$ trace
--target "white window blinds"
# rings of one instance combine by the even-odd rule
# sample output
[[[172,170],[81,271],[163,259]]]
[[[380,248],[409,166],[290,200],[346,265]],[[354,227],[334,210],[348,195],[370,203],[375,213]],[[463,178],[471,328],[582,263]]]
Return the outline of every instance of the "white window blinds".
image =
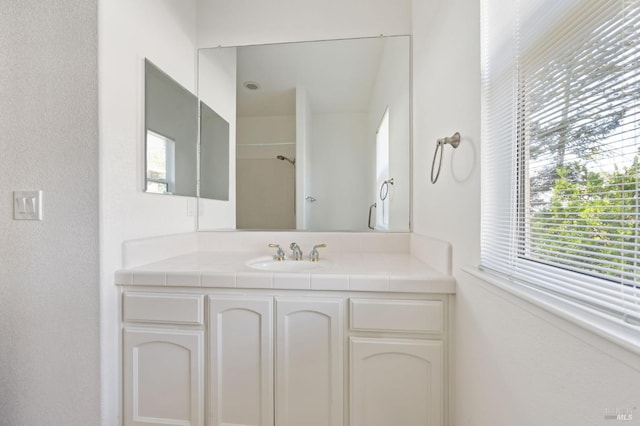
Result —
[[[482,13],[482,211],[482,267],[505,275],[509,278],[633,324],[640,324],[640,132],[640,0],[483,0]]]

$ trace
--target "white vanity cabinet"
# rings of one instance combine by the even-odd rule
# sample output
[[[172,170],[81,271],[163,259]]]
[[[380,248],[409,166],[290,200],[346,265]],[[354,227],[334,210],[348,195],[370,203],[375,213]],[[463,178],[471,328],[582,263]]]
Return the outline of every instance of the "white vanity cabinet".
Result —
[[[415,426],[443,426],[445,382],[443,334],[445,330],[445,305],[444,300],[362,299],[353,297],[350,301],[350,328],[352,335],[349,340],[350,426],[385,426],[392,425]],[[358,333],[368,337],[357,337]]]
[[[276,426],[343,426],[343,372],[344,368],[343,355],[344,304],[342,299],[300,299],[276,298],[277,317],[276,340]]]
[[[343,417],[343,351],[344,307],[342,299],[315,299],[275,298],[275,322],[273,313],[274,297],[229,296],[208,296],[209,308],[209,371],[208,378],[210,394],[209,422],[210,426],[270,426],[274,424],[281,426],[341,426]]]
[[[123,374],[124,422],[125,426],[174,425],[204,426],[204,331],[201,327],[203,318],[203,296],[156,293],[124,293],[123,298],[123,318],[125,322],[123,333]]]
[[[148,289],[125,287],[123,293],[123,369],[124,425],[243,426],[442,426],[446,424],[447,313],[448,299],[447,295],[405,294],[378,292],[269,290],[152,287]]]
[[[208,296],[209,306],[208,328],[209,338],[209,371],[208,375],[209,391],[209,425],[214,426],[236,425],[249,426],[274,426],[273,353],[273,299],[269,297],[240,296],[236,297]]]
[[[351,426],[386,426],[393,425],[416,426],[442,425],[443,371],[443,345],[441,341],[412,339],[350,338],[350,370]]]

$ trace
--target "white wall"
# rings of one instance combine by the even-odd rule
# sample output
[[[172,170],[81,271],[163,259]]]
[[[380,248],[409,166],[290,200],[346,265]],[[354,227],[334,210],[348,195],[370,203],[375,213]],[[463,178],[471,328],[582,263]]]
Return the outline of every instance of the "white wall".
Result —
[[[81,426],[98,424],[100,417],[98,214],[98,176],[97,1],[62,0],[54,2],[26,1],[0,1],[0,174],[2,178],[0,185],[0,425],[58,425]],[[44,216],[42,221],[13,221],[13,190],[43,190]]]
[[[321,0],[285,0],[274,2],[243,0],[230,1],[226,0],[198,0],[198,47],[230,46],[295,41],[315,40],[401,34],[409,34],[411,18],[411,2],[407,0]]]
[[[604,409],[639,407],[640,389],[640,360],[635,356],[583,330],[513,297],[473,277],[460,275],[456,306],[457,312],[458,357],[457,368],[457,425],[518,426],[563,425],[603,425],[615,424],[640,425],[640,412],[635,408],[633,421],[624,422],[604,420]]]
[[[144,96],[144,58],[146,57],[186,88],[195,92],[196,26],[196,0],[100,0],[99,6],[100,122],[101,266],[101,344],[103,425],[118,425],[118,356],[119,346],[117,304],[117,290],[114,284],[114,271],[121,267],[121,245],[124,240],[190,231],[195,231],[195,198],[142,193],[144,142],[143,120]]]
[[[475,0],[458,0],[444,1],[414,0],[413,28],[413,97],[413,141],[413,231],[451,242],[454,248],[454,268],[470,264],[477,264],[479,260],[480,222],[480,174],[479,165],[480,121],[479,2]],[[442,171],[436,185],[430,183],[430,174],[436,139],[451,135],[457,131],[461,133],[462,141],[455,154],[450,146],[445,147]]]
[[[308,230],[367,230],[367,218],[369,205],[374,202],[371,196],[370,183],[371,171],[375,153],[375,138],[367,138],[368,117],[366,113],[312,114],[311,136],[306,148],[308,152],[308,163],[306,171],[308,182],[305,195],[313,196],[317,201],[307,204]]]
[[[637,357],[558,318],[470,276],[459,269],[465,265],[476,266],[480,261],[480,173],[479,169],[480,139],[480,19],[480,5],[478,0],[413,0],[414,50],[414,204],[414,232],[451,241],[454,254],[454,274],[458,283],[456,299],[455,413],[457,425],[485,426],[594,425],[610,424],[603,419],[605,408],[637,406],[640,393],[640,361]],[[440,180],[434,186],[428,181],[436,138],[451,135],[455,130],[462,134],[461,146],[455,152],[447,145]],[[632,424],[640,424],[640,413],[636,412]]]

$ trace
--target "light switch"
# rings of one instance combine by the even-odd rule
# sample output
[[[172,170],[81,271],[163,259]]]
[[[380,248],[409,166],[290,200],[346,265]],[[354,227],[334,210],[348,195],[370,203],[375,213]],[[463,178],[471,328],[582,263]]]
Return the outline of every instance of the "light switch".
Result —
[[[14,191],[14,220],[42,220],[42,190],[37,190],[35,191]]]

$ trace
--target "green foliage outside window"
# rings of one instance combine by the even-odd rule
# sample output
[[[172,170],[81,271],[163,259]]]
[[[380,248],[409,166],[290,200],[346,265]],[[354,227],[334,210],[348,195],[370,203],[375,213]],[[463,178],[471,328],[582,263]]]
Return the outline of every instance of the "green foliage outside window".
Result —
[[[640,210],[640,166],[637,155],[631,165],[620,170],[616,167],[612,172],[593,172],[578,163],[559,168],[549,201],[546,206],[532,214],[530,219],[531,235],[529,253],[531,258],[560,264],[581,262],[579,258],[588,257],[590,261],[581,265],[583,270],[590,271],[595,274],[618,279],[622,277],[632,281],[632,277],[640,266],[640,255],[635,248],[640,238],[639,216]]]

